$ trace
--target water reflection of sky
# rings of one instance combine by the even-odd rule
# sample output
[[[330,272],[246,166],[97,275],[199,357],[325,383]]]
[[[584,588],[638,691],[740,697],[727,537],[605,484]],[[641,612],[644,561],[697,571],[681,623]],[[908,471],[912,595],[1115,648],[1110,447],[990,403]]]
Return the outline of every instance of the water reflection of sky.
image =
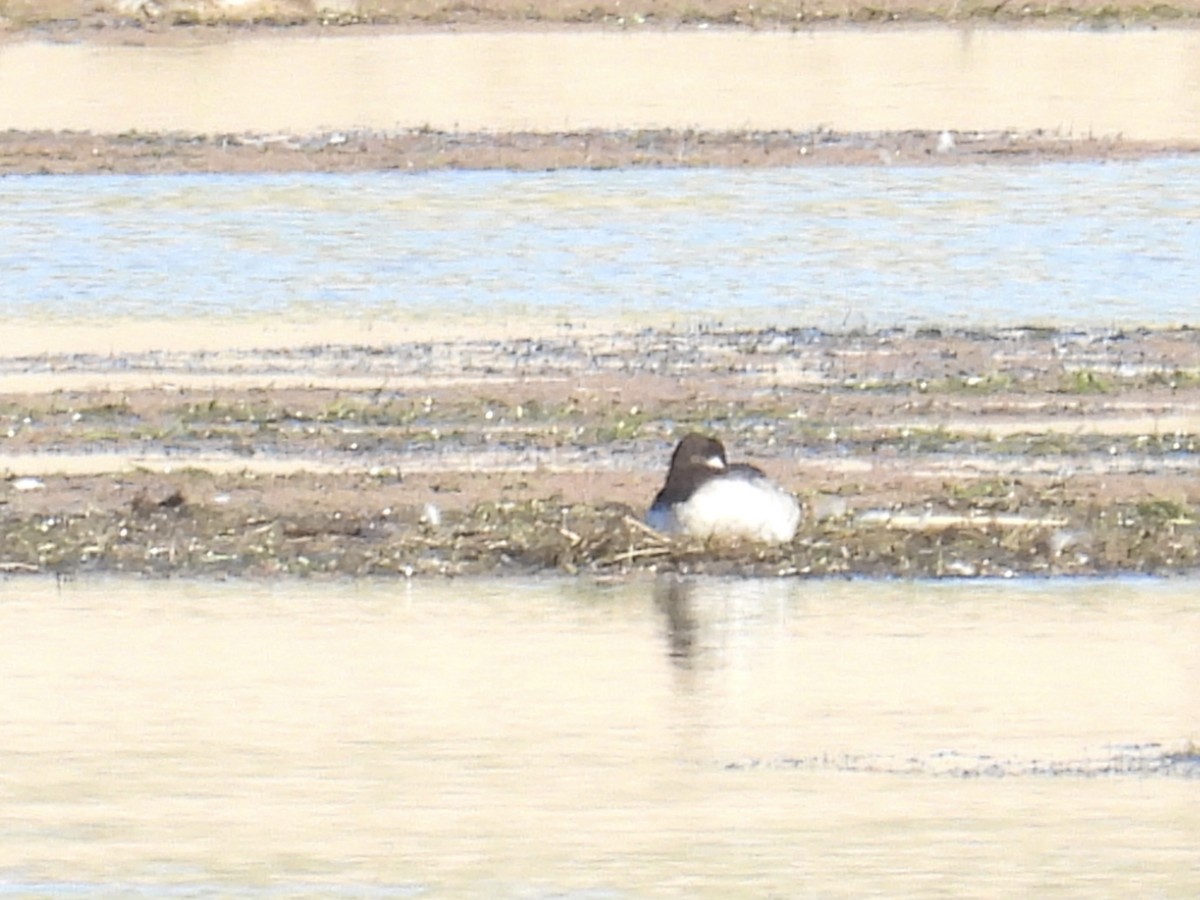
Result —
[[[0,180],[0,311],[16,317],[90,318],[96,315],[220,317],[304,310],[354,318],[424,313],[583,314],[673,313],[688,320],[870,328],[925,324],[1164,325],[1195,321],[1200,310],[1200,202],[1177,187],[1200,179],[1200,159],[1172,159],[1127,163],[935,168],[561,172],[533,174],[490,172],[411,175],[145,176],[25,177]]]

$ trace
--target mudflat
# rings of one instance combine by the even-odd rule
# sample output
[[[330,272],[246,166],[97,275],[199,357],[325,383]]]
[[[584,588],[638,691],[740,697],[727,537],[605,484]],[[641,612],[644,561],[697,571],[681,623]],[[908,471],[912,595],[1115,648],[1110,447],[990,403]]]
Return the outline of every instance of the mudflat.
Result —
[[[814,166],[944,165],[1131,160],[1198,152],[1190,142],[1136,141],[1107,138],[1070,139],[1056,134],[1000,132],[952,136],[954,152],[942,152],[943,134],[918,130],[874,134],[819,132],[703,132],[650,129],[634,131],[593,131],[569,133],[458,133],[419,131],[386,134],[365,132],[310,135],[261,135],[99,134],[75,132],[0,132],[0,174],[136,174],[418,171],[501,169],[519,171],[548,171],[567,168],[760,167]]]
[[[842,574],[963,576],[1191,570],[1200,558],[1195,436],[1200,430],[1200,337],[1192,330],[1079,333],[1018,329],[992,333],[646,330],[636,332],[225,351],[132,352],[110,357],[76,353],[4,360],[0,377],[0,570],[7,572],[399,575],[566,571],[608,577],[638,570],[796,575]],[[801,497],[807,515],[796,540],[777,547],[671,540],[642,525],[643,512],[663,479],[672,444],[690,428],[720,435],[733,458],[753,461]]]

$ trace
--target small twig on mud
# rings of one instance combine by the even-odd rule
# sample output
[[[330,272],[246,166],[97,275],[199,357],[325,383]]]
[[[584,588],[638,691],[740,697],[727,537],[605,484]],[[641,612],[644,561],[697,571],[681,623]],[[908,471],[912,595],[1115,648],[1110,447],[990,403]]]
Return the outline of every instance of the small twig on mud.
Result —
[[[572,546],[578,546],[582,540],[581,536],[565,527],[560,527],[559,532],[562,536],[569,540]]]
[[[666,555],[671,552],[671,548],[666,546],[634,548],[617,555],[598,560],[594,565],[605,566],[632,561],[641,558]]]

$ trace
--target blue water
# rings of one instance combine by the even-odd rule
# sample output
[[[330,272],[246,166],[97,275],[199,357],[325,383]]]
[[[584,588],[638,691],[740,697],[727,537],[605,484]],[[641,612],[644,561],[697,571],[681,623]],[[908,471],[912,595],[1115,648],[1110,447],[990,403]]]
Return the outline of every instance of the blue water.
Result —
[[[591,315],[664,313],[697,322],[827,327],[1040,324],[1068,327],[1196,324],[1200,311],[1200,158],[1118,163],[906,168],[823,168],[783,170],[568,171],[548,173],[450,172],[426,174],[11,177],[0,181],[0,315],[22,319],[87,320],[99,316],[142,318],[288,314],[375,318],[446,313]]]

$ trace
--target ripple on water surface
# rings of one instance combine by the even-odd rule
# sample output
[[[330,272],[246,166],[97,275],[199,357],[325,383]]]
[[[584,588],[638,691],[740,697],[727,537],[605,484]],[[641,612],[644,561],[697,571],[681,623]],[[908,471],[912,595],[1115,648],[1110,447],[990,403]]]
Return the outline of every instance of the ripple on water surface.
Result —
[[[491,315],[574,318],[651,315],[728,324],[880,328],[926,324],[977,326],[1036,323],[1073,327],[1183,324],[1200,313],[1192,286],[1200,281],[1200,208],[1175,186],[1200,178],[1200,160],[1178,159],[1109,164],[927,168],[560,172],[549,173],[459,172],[407,175],[12,178],[0,182],[0,310],[13,319],[74,322],[104,318],[221,320],[248,315],[390,319],[408,316]]]

